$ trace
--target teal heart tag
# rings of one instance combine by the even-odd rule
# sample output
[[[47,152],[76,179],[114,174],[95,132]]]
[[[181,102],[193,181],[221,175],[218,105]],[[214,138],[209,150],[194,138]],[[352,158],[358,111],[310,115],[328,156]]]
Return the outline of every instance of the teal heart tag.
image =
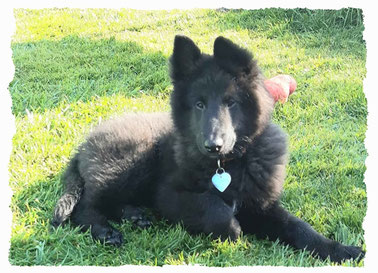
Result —
[[[213,185],[221,192],[224,192],[231,182],[231,178],[230,174],[226,172],[222,169],[223,171],[222,173],[218,173],[218,169],[216,173],[216,174],[213,175],[212,180]]]

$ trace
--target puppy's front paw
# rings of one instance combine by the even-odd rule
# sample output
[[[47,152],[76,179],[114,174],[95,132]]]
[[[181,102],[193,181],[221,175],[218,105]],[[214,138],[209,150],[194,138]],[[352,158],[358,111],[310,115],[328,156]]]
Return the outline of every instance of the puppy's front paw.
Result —
[[[239,237],[241,232],[241,228],[239,223],[233,216],[228,222],[224,222],[215,224],[213,224],[212,229],[212,237],[215,238],[219,238],[223,241],[227,239],[229,239],[232,241],[236,241],[238,237]]]
[[[236,241],[238,237],[239,237],[241,232],[241,228],[239,222],[234,218],[233,217],[230,223],[229,233],[229,237],[232,241]]]
[[[319,253],[321,257],[321,258],[326,259],[328,256],[332,262],[339,263],[343,262],[343,261],[352,259],[356,261],[360,261],[365,256],[365,252],[359,247],[353,246],[349,246],[341,244],[337,242],[332,242],[332,246],[330,248],[328,255],[323,254]]]
[[[348,246],[340,244],[336,249],[335,253],[334,254],[330,256],[332,261],[338,262],[339,263],[345,260],[347,260],[352,259],[356,261],[360,261],[365,255],[365,253],[360,247],[352,246]]]

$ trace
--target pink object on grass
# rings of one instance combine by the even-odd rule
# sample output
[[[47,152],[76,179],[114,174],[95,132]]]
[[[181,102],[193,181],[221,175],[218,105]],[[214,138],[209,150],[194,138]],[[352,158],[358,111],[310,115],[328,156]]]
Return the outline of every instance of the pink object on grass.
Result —
[[[293,93],[295,90],[297,86],[297,84],[295,80],[292,76],[288,75],[281,74],[266,80],[264,82],[267,89],[273,97],[275,101],[275,102],[280,101],[280,102],[285,103],[288,99],[289,95]]]

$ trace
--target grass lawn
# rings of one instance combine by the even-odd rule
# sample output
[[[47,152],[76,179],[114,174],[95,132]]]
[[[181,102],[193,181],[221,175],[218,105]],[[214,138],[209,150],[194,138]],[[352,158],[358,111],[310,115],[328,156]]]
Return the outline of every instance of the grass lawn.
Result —
[[[276,242],[257,240],[254,236],[244,235],[235,243],[212,240],[206,236],[191,236],[181,227],[158,221],[148,230],[134,229],[128,221],[115,226],[124,233],[125,243],[121,248],[113,248],[93,241],[88,233],[82,233],[69,224],[52,230],[50,222],[54,206],[62,191],[61,175],[70,157],[89,131],[100,121],[124,112],[149,111],[169,111],[169,94],[172,89],[168,75],[167,59],[171,53],[175,34],[187,34],[207,53],[211,53],[214,40],[217,36],[222,35],[251,50],[268,78],[282,72],[293,75],[298,83],[298,88],[286,104],[277,104],[273,118],[290,136],[290,157],[282,200],[285,207],[294,214],[308,222],[318,231],[326,236],[347,244],[364,245],[362,223],[366,210],[366,189],[363,180],[367,153],[364,144],[367,121],[367,105],[362,86],[365,75],[366,48],[362,38],[363,26],[361,10],[353,9],[311,11],[306,9],[225,10],[152,11],[92,9],[54,9],[32,10],[17,9],[14,14],[17,28],[12,40],[13,58],[16,70],[14,79],[9,87],[13,101],[12,111],[16,118],[16,133],[13,139],[13,150],[10,161],[10,185],[14,193],[11,204],[13,216],[9,262],[14,265],[93,265],[112,266],[128,264],[157,265],[199,264],[211,266],[266,265],[304,266],[324,266],[332,263],[312,258],[307,252],[293,250]],[[363,266],[363,261],[358,264],[347,261],[343,266]]]

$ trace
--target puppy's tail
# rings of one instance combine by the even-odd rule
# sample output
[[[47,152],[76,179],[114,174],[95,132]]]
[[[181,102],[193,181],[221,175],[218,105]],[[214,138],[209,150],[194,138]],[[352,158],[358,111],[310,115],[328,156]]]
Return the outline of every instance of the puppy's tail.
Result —
[[[79,201],[81,197],[84,187],[84,181],[79,172],[78,165],[78,156],[76,155],[72,159],[63,176],[63,180],[65,181],[65,190],[63,194],[58,201],[56,205],[52,221],[51,222],[52,226],[57,227],[65,222],[70,216],[75,206]]]

